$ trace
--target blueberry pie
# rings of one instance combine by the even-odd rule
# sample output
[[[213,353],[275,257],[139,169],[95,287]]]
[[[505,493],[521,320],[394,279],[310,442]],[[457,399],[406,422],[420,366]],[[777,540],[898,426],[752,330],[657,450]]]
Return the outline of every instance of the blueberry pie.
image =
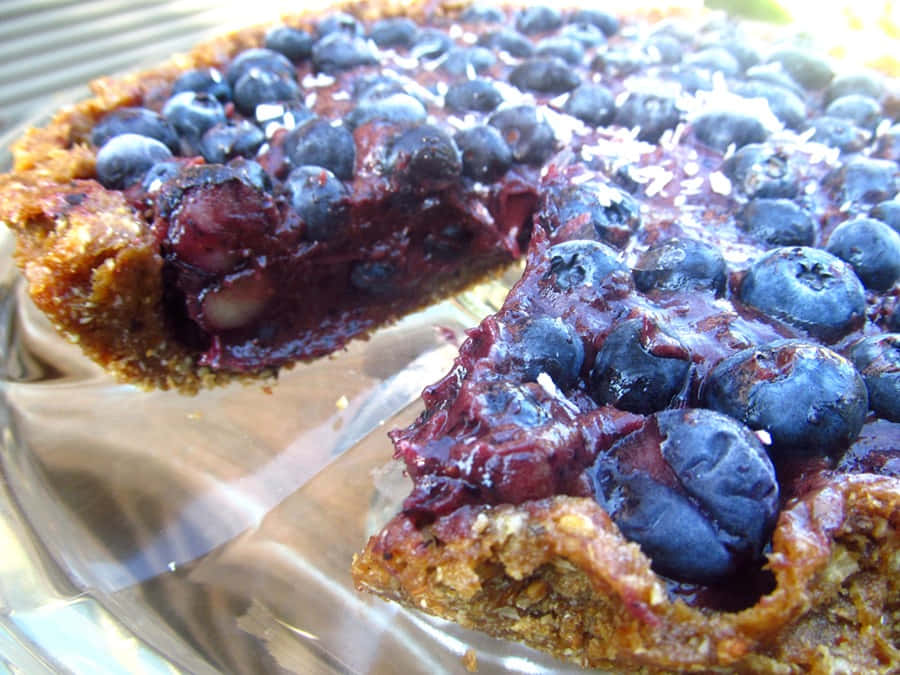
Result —
[[[14,172],[0,178],[0,218],[18,234],[17,258],[35,301],[88,354],[124,380],[186,392],[325,355],[399,315],[472,283],[521,257],[525,270],[498,311],[470,331],[449,373],[423,392],[424,411],[412,425],[389,435],[413,485],[400,510],[351,563],[356,586],[415,609],[540,649],[577,664],[626,672],[891,673],[900,670],[900,214],[897,203],[900,151],[900,101],[894,82],[871,71],[844,71],[800,38],[775,40],[719,14],[645,12],[630,17],[599,9],[416,5],[413,9],[364,4],[230,35],[149,72],[94,83],[95,97],[64,111],[16,144]]]

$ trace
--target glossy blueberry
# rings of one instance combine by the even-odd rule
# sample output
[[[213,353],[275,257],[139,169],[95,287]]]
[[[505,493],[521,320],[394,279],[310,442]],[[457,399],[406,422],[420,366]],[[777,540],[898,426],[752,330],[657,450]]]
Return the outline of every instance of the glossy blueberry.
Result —
[[[191,91],[208,94],[214,97],[224,104],[232,99],[232,89],[225,77],[217,68],[200,68],[189,70],[181,74],[173,83],[172,95],[186,91]]]
[[[883,201],[876,205],[870,212],[871,217],[883,222],[899,233],[900,233],[900,199],[894,198],[894,199]]]
[[[232,160],[228,163],[228,168],[234,176],[246,185],[253,188],[259,192],[271,192],[273,188],[273,184],[272,179],[259,163],[255,160],[239,157]]]
[[[162,110],[162,114],[177,132],[190,143],[197,143],[204,133],[211,127],[226,121],[225,110],[221,103],[214,97],[204,93],[188,92],[183,92],[173,96],[167,101]]]
[[[481,418],[490,419],[495,428],[510,425],[526,428],[532,428],[544,425],[552,420],[550,413],[546,410],[527,387],[509,382],[497,382],[478,392],[473,403],[473,412]]]
[[[322,37],[334,33],[342,33],[353,36],[361,36],[363,33],[363,27],[359,20],[351,14],[344,12],[333,12],[324,17],[317,23],[316,28],[317,36]]]
[[[506,16],[499,8],[492,4],[473,3],[467,7],[463,11],[460,16],[460,21],[473,24],[500,23],[506,21]]]
[[[725,261],[720,251],[714,245],[691,238],[672,237],[653,246],[641,254],[632,271],[636,289],[646,293],[653,291],[711,291],[716,294],[724,293],[727,270]]]
[[[383,295],[394,292],[398,270],[392,262],[376,260],[374,261],[362,261],[355,264],[352,268],[350,274],[350,282],[353,287],[365,293],[372,295]]]
[[[316,118],[305,123],[286,134],[284,142],[284,149],[293,166],[312,165],[326,168],[341,180],[349,180],[353,178],[356,149],[353,134],[343,125],[336,126],[325,120]]]
[[[448,109],[457,112],[466,112],[470,111],[489,112],[495,109],[503,101],[503,97],[491,81],[486,79],[477,78],[456,83],[450,86],[445,96],[445,104]]]
[[[738,420],[755,430],[765,430],[771,438],[770,453],[775,457],[834,455],[846,449],[860,432],[869,407],[864,380],[848,360],[823,346],[796,340],[779,340],[766,345],[745,349],[723,360],[715,366],[706,379],[703,396],[705,404]]]
[[[144,178],[145,174],[157,163],[172,158],[172,153],[164,144],[153,138],[130,133],[115,135],[98,150],[96,160],[96,171],[99,182],[108,189],[123,189]]]
[[[851,120],[825,116],[821,116],[812,120],[810,125],[815,131],[810,140],[837,148],[844,152],[856,152],[862,150],[869,142],[871,135],[858,127]]]
[[[462,155],[462,174],[477,181],[489,183],[499,179],[511,167],[513,160],[512,152],[500,133],[496,128],[485,125],[477,125],[458,132],[455,137],[455,141]]]
[[[738,190],[748,197],[789,198],[795,197],[799,190],[798,177],[787,156],[769,145],[752,143],[739,149],[723,163],[723,170]]]
[[[580,84],[580,78],[570,65],[556,57],[536,57],[527,60],[515,67],[509,74],[509,82],[521,90],[550,94],[560,94],[570,91]]]
[[[849,353],[849,358],[863,378],[867,389],[869,406],[877,415],[893,422],[900,422],[900,333],[888,333],[867,337],[854,344]]]
[[[580,337],[567,323],[558,318],[542,317],[530,320],[519,335],[514,352],[522,359],[523,375],[526,381],[536,381],[541,373],[546,373],[561,390],[568,390],[577,383],[584,359],[584,347]]]
[[[175,129],[163,116],[146,108],[132,107],[125,107],[108,112],[93,128],[91,134],[91,141],[95,146],[100,147],[115,136],[123,134],[135,134],[155,139],[167,146],[171,152],[177,154],[180,148],[180,143]]]
[[[414,44],[418,31],[417,24],[407,17],[390,17],[374,22],[368,36],[382,49],[401,47],[408,48]]]
[[[425,107],[417,98],[405,93],[396,93],[361,101],[344,119],[346,126],[351,130],[370,122],[377,121],[394,124],[402,124],[411,125],[423,122],[427,116],[427,111]]]
[[[460,152],[452,138],[440,128],[429,124],[423,124],[404,131],[393,141],[388,161],[394,173],[414,185],[426,188],[443,186],[459,177],[462,170],[462,158]]]
[[[296,79],[296,71],[294,66],[286,56],[273,50],[265,48],[252,48],[240,52],[231,62],[226,69],[225,76],[229,86],[233,89],[238,80],[246,73],[252,69],[264,71],[289,79]]]
[[[680,581],[702,584],[718,584],[760,558],[778,515],[779,489],[774,467],[756,437],[748,429],[724,415],[705,409],[681,409],[659,412],[648,419],[643,427],[617,442],[608,453],[601,453],[590,472],[598,502],[605,508],[626,538],[639,544],[655,571]]]
[[[736,111],[705,112],[694,120],[692,124],[693,132],[696,138],[706,145],[723,153],[730,145],[739,148],[751,143],[761,143],[766,140],[768,133],[764,125],[753,115]]]
[[[581,236],[594,238],[619,247],[625,246],[641,222],[640,207],[633,197],[616,187],[605,185],[582,184],[568,186],[548,195],[546,213],[555,223],[550,225],[552,229],[566,227],[570,229],[574,226]]]
[[[541,57],[553,57],[558,58],[571,66],[577,66],[581,64],[585,54],[585,50],[581,42],[574,38],[565,36],[555,36],[542,39],[537,45],[536,50],[536,54]]]
[[[263,132],[254,124],[246,120],[241,120],[233,124],[221,123],[213,126],[204,133],[198,145],[198,150],[208,163],[224,163],[236,157],[254,157],[265,139]]]
[[[727,77],[733,77],[740,73],[741,69],[740,65],[738,61],[731,52],[723,47],[714,46],[701,49],[684,57],[684,61],[686,64],[705,69],[714,72],[720,72]]]
[[[566,242],[555,244],[548,249],[547,255],[550,265],[545,277],[555,289],[564,292],[583,287],[599,287],[608,276],[614,272],[628,270],[618,259],[616,253],[612,248],[592,240],[571,240]]]
[[[866,304],[863,285],[850,266],[835,256],[823,250],[807,247],[780,247],[767,252],[752,263],[740,286],[739,295],[741,301],[768,316],[800,329],[817,338],[828,341],[835,340],[861,324],[864,320]]]
[[[441,69],[453,75],[464,76],[481,73],[493,67],[497,60],[492,50],[483,47],[473,46],[475,47],[458,47],[452,48],[441,62]]]
[[[834,72],[825,58],[821,55],[799,48],[788,47],[776,51],[770,55],[768,61],[772,63],[778,63],[791,77],[795,81],[807,89],[820,89],[829,84],[834,76]]]
[[[893,196],[897,193],[899,171],[897,164],[891,160],[873,159],[865,157],[854,157],[843,165],[836,175],[836,180],[840,188],[842,202],[865,203],[873,203],[883,201]]]
[[[829,85],[825,94],[825,102],[829,103],[841,97],[853,94],[866,96],[879,101],[884,93],[884,85],[880,76],[869,72],[842,74],[834,78]]]
[[[772,246],[810,246],[814,243],[817,229],[815,221],[809,213],[794,202],[784,199],[757,198],[750,201],[739,215],[739,220],[742,226],[754,239]]]
[[[746,98],[762,98],[766,100],[773,115],[786,126],[791,129],[801,129],[807,121],[807,110],[803,99],[789,89],[767,82],[754,80],[741,83],[734,88],[735,93]]]
[[[860,217],[841,223],[829,236],[826,250],[850,264],[866,288],[881,291],[888,290],[900,277],[900,234],[881,221],[870,218]]]
[[[534,106],[520,105],[500,110],[491,116],[488,123],[498,129],[510,147],[515,160],[526,164],[541,165],[556,151],[556,139],[553,129]]]
[[[418,59],[437,59],[446,53],[455,46],[453,39],[443,31],[433,28],[427,28],[420,30],[410,51],[410,55]]]
[[[563,39],[573,40],[579,43],[586,49],[603,45],[607,42],[607,38],[602,29],[592,24],[586,23],[569,23],[560,30],[558,36]]]
[[[307,31],[287,26],[279,26],[272,29],[266,34],[264,44],[266,48],[284,55],[293,63],[298,63],[309,58],[312,50],[313,38]]]
[[[284,185],[292,206],[306,226],[306,238],[310,240],[325,241],[341,236],[346,225],[349,212],[349,194],[343,183],[327,169],[314,166],[301,166],[292,170],[285,181]]]
[[[611,36],[617,33],[620,28],[620,23],[617,17],[610,13],[596,9],[581,9],[570,14],[567,18],[567,22],[571,24],[591,24],[601,29],[606,36]]]
[[[615,102],[612,92],[603,85],[586,83],[581,85],[572,91],[564,105],[563,111],[592,126],[603,126],[609,124],[615,116]]]
[[[141,186],[143,191],[149,194],[153,194],[159,191],[163,184],[174,178],[180,173],[181,165],[176,161],[163,160],[152,165],[143,177]]]
[[[274,103],[290,101],[298,99],[300,95],[300,90],[296,81],[267,71],[251,68],[236,83],[234,87],[233,96],[236,107],[244,114],[248,116],[253,116],[258,105],[266,103]]]
[[[596,356],[590,375],[590,394],[599,405],[611,405],[634,413],[647,414],[666,408],[686,388],[691,364],[690,355],[685,347],[675,338],[663,332],[659,326],[648,320],[637,318],[620,323],[607,336]]]
[[[824,111],[827,116],[851,120],[856,126],[873,132],[881,119],[881,106],[875,99],[859,94],[850,94],[833,100]]]
[[[651,143],[657,143],[664,132],[670,129],[674,129],[681,119],[681,113],[676,104],[675,99],[666,96],[642,92],[631,92],[616,112],[615,123],[630,129],[639,128],[637,139]]]
[[[360,66],[374,65],[378,63],[377,55],[368,41],[361,37],[352,35],[342,31],[335,31],[324,36],[315,43],[312,50],[312,60],[315,70],[320,73],[333,74]]]
[[[480,35],[476,44],[479,46],[486,47],[498,51],[504,51],[512,56],[520,58],[527,58],[533,55],[535,48],[531,41],[519,33],[510,29],[503,28],[492,31],[486,32]]]

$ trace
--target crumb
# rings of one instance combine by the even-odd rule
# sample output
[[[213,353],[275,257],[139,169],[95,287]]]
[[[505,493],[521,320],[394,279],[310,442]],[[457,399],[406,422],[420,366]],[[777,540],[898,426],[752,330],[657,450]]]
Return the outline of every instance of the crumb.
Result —
[[[344,410],[348,407],[349,403],[348,399],[345,395],[341,395],[335,403],[336,408],[340,410]]]
[[[468,672],[477,672],[478,668],[477,655],[474,649],[468,648],[463,656],[462,661],[464,666]]]

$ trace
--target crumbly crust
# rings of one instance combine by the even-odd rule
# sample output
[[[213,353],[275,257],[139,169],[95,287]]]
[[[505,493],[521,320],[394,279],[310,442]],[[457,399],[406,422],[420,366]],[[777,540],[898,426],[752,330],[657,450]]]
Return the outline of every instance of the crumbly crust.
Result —
[[[773,673],[896,672],[900,665],[900,580],[898,576],[900,499],[896,480],[861,474],[835,477],[782,511],[767,561],[777,586],[750,608],[734,613],[696,608],[670,597],[663,580],[650,569],[650,561],[635,544],[626,541],[603,509],[592,499],[561,496],[518,505],[465,507],[419,530],[402,514],[395,517],[352,563],[357,586],[411,607],[504,638],[518,640],[585,667],[613,668],[628,672],[718,672]]]

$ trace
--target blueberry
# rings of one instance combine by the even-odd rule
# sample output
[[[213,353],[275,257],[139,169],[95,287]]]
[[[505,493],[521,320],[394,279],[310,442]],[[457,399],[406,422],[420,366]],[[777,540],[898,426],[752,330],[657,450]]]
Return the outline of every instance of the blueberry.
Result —
[[[664,132],[675,127],[681,119],[681,113],[676,104],[675,99],[667,96],[641,92],[631,92],[617,111],[615,117],[615,123],[631,129],[638,128],[637,139],[651,143],[657,143]]]
[[[333,74],[360,66],[374,65],[378,63],[377,55],[368,41],[361,37],[352,35],[341,31],[335,31],[324,36],[315,43],[312,50],[312,62],[317,73]]]
[[[535,50],[534,45],[526,37],[515,31],[503,28],[483,33],[478,37],[476,44],[479,46],[486,47],[498,51],[502,51],[506,52],[512,56],[520,58],[526,58],[532,56]]]
[[[147,172],[157,163],[172,158],[172,153],[164,144],[153,138],[130,133],[115,135],[98,150],[96,158],[96,171],[99,182],[108,189],[125,189],[137,181],[142,180]]]
[[[795,170],[786,155],[765,144],[750,143],[739,149],[723,163],[723,170],[738,190],[748,197],[792,198],[796,196],[799,190],[798,178]]]
[[[573,40],[579,43],[583,48],[587,49],[604,45],[607,41],[606,35],[601,28],[589,23],[569,23],[560,30],[559,35],[560,38]]]
[[[314,117],[314,113],[299,101],[283,101],[258,105],[254,112],[254,118],[256,122],[264,131],[267,137],[271,137],[278,128],[293,129],[308,120]]]
[[[827,104],[841,97],[853,94],[867,96],[873,99],[880,100],[884,93],[884,85],[880,76],[873,73],[862,72],[842,75],[835,77],[831,82],[826,91],[825,98]]]
[[[163,107],[162,114],[181,136],[192,144],[197,143],[204,133],[211,127],[226,121],[225,110],[221,103],[214,97],[204,93],[188,92],[182,92],[171,97]]]
[[[350,274],[350,282],[353,287],[370,295],[386,295],[395,291],[398,270],[392,262],[376,260],[377,261],[362,261],[353,265]]]
[[[497,60],[493,52],[485,47],[474,46],[469,48],[457,47],[450,50],[442,62],[440,67],[445,71],[453,75],[464,76],[481,73],[493,67]]]
[[[867,414],[868,404],[866,389],[863,379],[849,361],[826,347],[798,340],[779,340],[769,344],[740,351],[718,363],[709,374],[704,384],[703,398],[707,406],[735,418],[755,430],[765,430],[771,438],[770,453],[775,457],[835,455],[845,450],[860,432]]]
[[[222,123],[214,125],[204,133],[198,145],[198,150],[208,163],[224,163],[236,157],[254,157],[265,139],[263,132],[254,124],[246,120],[241,120],[233,124]]]
[[[864,288],[851,267],[835,256],[823,250],[806,247],[780,247],[767,252],[752,263],[740,286],[739,295],[741,301],[770,317],[800,329],[817,338],[828,341],[835,340],[863,323],[866,303]]]
[[[620,21],[611,13],[596,9],[581,9],[570,14],[567,18],[568,23],[573,24],[591,24],[601,29],[606,36],[611,36],[617,33],[620,28]]]
[[[825,110],[825,114],[832,117],[850,120],[857,126],[874,132],[881,118],[881,106],[875,99],[859,94],[849,94],[833,100]]]
[[[760,98],[765,99],[773,115],[788,128],[797,130],[805,126],[807,119],[807,110],[803,99],[789,89],[766,82],[755,80],[741,83],[734,87],[735,93],[745,98]]]
[[[287,26],[277,26],[266,33],[264,44],[266,48],[284,55],[293,63],[298,63],[307,59],[311,56],[313,38],[307,31]]]
[[[455,180],[461,175],[462,159],[460,152],[452,138],[443,130],[433,125],[423,124],[404,131],[393,141],[388,162],[396,174],[401,175],[412,184],[423,188],[442,187]]]
[[[298,99],[300,95],[300,90],[297,82],[292,79],[283,77],[273,73],[255,68],[251,68],[235,84],[233,94],[235,105],[242,113],[248,116],[253,116],[258,105],[266,103],[273,103],[284,102]]]
[[[553,129],[534,106],[520,105],[499,110],[491,116],[488,123],[499,130],[511,149],[515,160],[526,164],[541,165],[556,151],[556,139]]]
[[[870,215],[874,218],[883,222],[899,233],[900,233],[900,199],[894,198],[894,199],[883,201],[878,204],[871,210]]]
[[[675,338],[667,334],[652,321],[639,318],[620,323],[607,336],[596,356],[590,375],[590,394],[599,405],[611,405],[634,413],[648,414],[668,407],[687,385],[691,362],[687,349]]]
[[[568,390],[577,383],[584,359],[584,347],[580,338],[571,326],[557,318],[542,317],[528,321],[518,338],[514,350],[522,361],[523,375],[526,381],[536,381],[540,373],[546,373],[561,390]]]
[[[784,70],[790,75],[792,79],[807,89],[820,89],[828,85],[834,75],[832,68],[823,56],[803,49],[788,47],[777,51],[770,55],[768,61],[772,63],[779,63]]]
[[[393,124],[413,125],[425,121],[427,114],[426,107],[416,98],[406,93],[394,93],[381,98],[366,99],[360,102],[344,119],[346,126],[352,130],[369,122],[378,121]]]
[[[686,291],[690,292],[711,291],[717,294],[723,293],[726,285],[726,263],[720,251],[712,244],[689,238],[672,237],[653,246],[640,255],[632,271],[636,289],[646,293],[652,291]]]
[[[189,70],[181,74],[173,83],[172,95],[186,91],[191,91],[208,94],[214,97],[224,104],[232,99],[232,89],[225,77],[218,69],[210,67]]]
[[[658,34],[649,37],[644,46],[644,50],[654,61],[662,64],[673,65],[681,62],[684,55],[684,49],[682,43],[676,38],[670,35]]]
[[[291,205],[306,225],[306,238],[310,240],[325,241],[341,236],[344,232],[349,212],[349,194],[346,187],[337,177],[325,168],[313,166],[300,166],[291,171],[284,183]]]
[[[521,90],[552,94],[560,94],[573,90],[580,82],[580,78],[570,65],[556,57],[536,57],[525,61],[513,69],[509,75],[509,82]]]
[[[639,227],[641,218],[639,205],[631,196],[615,187],[601,184],[597,185],[584,184],[568,186],[548,195],[543,217],[551,231],[565,227],[575,227],[581,236],[593,238],[621,247],[627,244],[633,232]]]
[[[766,140],[768,133],[765,127],[755,116],[735,111],[704,112],[694,120],[692,126],[695,137],[706,145],[720,152],[724,152],[732,145],[738,148],[751,143],[761,143]]]
[[[900,422],[900,334],[893,333],[867,337],[854,344],[850,351],[849,357],[863,378],[867,389],[869,406],[877,415],[893,422]]]
[[[806,95],[802,87],[787,73],[782,69],[780,64],[776,63],[758,65],[747,69],[744,75],[746,80],[764,83],[788,90],[800,97],[805,97]]]
[[[694,94],[699,91],[712,91],[714,87],[712,75],[706,70],[691,67],[687,67],[683,65],[666,68],[662,68],[657,72],[660,78],[672,81],[677,82],[686,93]]]
[[[434,232],[430,232],[423,238],[423,249],[427,260],[450,261],[457,260],[465,254],[474,237],[473,233],[457,223],[451,223]]]
[[[781,199],[757,198],[750,201],[739,215],[739,219],[744,229],[757,240],[772,246],[810,246],[814,243],[817,227],[811,215],[791,200]]]
[[[288,133],[284,140],[284,149],[293,166],[312,165],[326,168],[341,180],[352,180],[354,171],[356,148],[353,136],[344,125],[336,126],[325,120],[316,118],[308,121]]]
[[[894,124],[885,132],[878,135],[875,156],[885,159],[900,162],[900,125]]]
[[[564,112],[575,117],[589,125],[597,127],[609,124],[615,115],[615,102],[612,92],[604,86],[599,84],[582,84],[571,92],[563,107]]]
[[[480,418],[490,419],[495,428],[499,428],[511,425],[524,428],[532,428],[544,425],[553,420],[550,413],[546,410],[527,387],[509,382],[500,381],[492,384],[477,393],[473,402],[473,408]]]
[[[759,65],[762,61],[762,57],[758,49],[751,43],[737,36],[731,36],[729,39],[721,43],[721,46],[728,50],[737,60],[741,71],[745,72],[749,69]]]
[[[363,33],[363,27],[359,20],[351,14],[344,12],[333,12],[324,17],[317,23],[316,28],[317,36],[322,37],[334,33],[341,33],[353,36],[361,36]]]
[[[164,183],[176,177],[180,172],[181,166],[178,162],[164,160],[154,164],[147,172],[142,181],[142,190],[149,194],[157,193]]]
[[[571,66],[577,66],[581,64],[585,54],[585,50],[580,41],[572,37],[562,36],[543,38],[536,46],[536,55],[543,57],[553,57],[558,58]]]
[[[652,65],[649,57],[645,52],[634,49],[629,50],[621,48],[617,48],[599,52],[591,62],[592,70],[599,71],[609,78],[623,78],[629,75],[643,72]]]
[[[895,195],[898,187],[898,167],[896,163],[890,160],[874,159],[863,157],[854,157],[843,165],[836,175],[836,180],[840,186],[841,200],[845,202],[862,203],[872,203],[882,201]]]
[[[718,584],[761,558],[778,513],[779,491],[775,470],[760,443],[749,430],[724,415],[705,409],[666,410],[649,418],[642,427],[617,442],[608,452],[600,455],[591,470],[596,496],[627,539],[638,543],[657,572],[680,581],[702,584]]]
[[[257,161],[240,157],[231,160],[228,164],[228,168],[234,176],[246,185],[253,188],[260,193],[271,192],[273,188],[273,182],[269,175]]]
[[[95,146],[100,147],[113,137],[122,134],[135,134],[155,139],[167,146],[171,152],[177,154],[180,148],[180,143],[175,129],[163,116],[146,108],[132,107],[125,107],[108,112],[93,128],[91,134],[91,141]]]
[[[532,35],[549,32],[555,30],[561,26],[563,21],[560,11],[553,7],[538,5],[534,5],[524,9],[516,16],[515,25],[517,30],[526,35]]]
[[[871,135],[858,127],[851,120],[825,116],[814,118],[810,125],[815,131],[811,138],[812,141],[840,149],[843,152],[856,152],[862,150],[869,142]]]
[[[447,108],[456,112],[466,112],[470,111],[489,112],[497,108],[504,98],[490,80],[477,78],[460,82],[450,86],[445,96],[445,104]]]
[[[841,223],[829,236],[826,250],[851,265],[865,287],[878,291],[888,290],[900,276],[900,234],[881,221],[870,218],[859,217]]]
[[[625,266],[619,261],[614,250],[603,244],[590,240],[571,240],[550,246],[547,252],[549,263],[549,269],[545,277],[558,290],[564,292],[584,286],[599,287],[608,276],[614,272],[626,270]]]
[[[733,77],[740,73],[741,69],[739,62],[731,52],[724,47],[716,46],[701,49],[684,57],[684,62],[690,65],[708,70],[712,72],[720,72],[726,77]]]
[[[379,47],[383,49],[400,47],[409,48],[414,44],[418,31],[418,27],[412,20],[406,17],[391,17],[377,21],[373,24],[369,34],[370,39]]]
[[[443,55],[456,45],[454,41],[444,32],[438,29],[430,28],[425,28],[418,33],[410,52],[410,55],[418,59],[435,59]]]
[[[502,10],[492,4],[474,3],[466,7],[459,17],[461,22],[474,24],[497,23],[505,22],[506,17]]]
[[[226,69],[225,76],[228,84],[233,89],[238,80],[251,69],[256,69],[268,72],[289,79],[296,79],[296,70],[290,60],[282,54],[270,49],[262,48],[252,48],[240,52],[231,62]]]
[[[484,125],[477,125],[458,132],[455,137],[455,141],[462,155],[462,174],[477,181],[488,183],[495,181],[505,174],[512,164],[513,158],[511,150],[498,130],[493,127]]]

